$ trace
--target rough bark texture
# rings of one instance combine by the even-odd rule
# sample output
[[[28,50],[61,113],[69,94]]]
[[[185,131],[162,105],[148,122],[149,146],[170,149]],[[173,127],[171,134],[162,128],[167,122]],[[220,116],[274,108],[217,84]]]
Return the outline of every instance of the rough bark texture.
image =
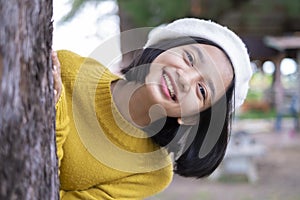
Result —
[[[55,114],[53,98],[51,65],[52,25],[52,0],[1,0],[0,3],[0,115],[0,128],[1,132],[0,139],[0,199],[20,199],[24,200],[31,199],[58,199],[58,189],[57,164],[55,150],[55,134],[54,130],[55,122],[54,114]]]

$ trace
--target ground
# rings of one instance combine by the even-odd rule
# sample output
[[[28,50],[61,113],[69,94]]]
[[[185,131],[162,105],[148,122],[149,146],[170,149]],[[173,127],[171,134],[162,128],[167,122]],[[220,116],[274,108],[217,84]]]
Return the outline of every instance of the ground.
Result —
[[[246,130],[253,133],[252,135],[255,139],[266,147],[266,151],[264,155],[256,159],[257,169],[259,180],[255,183],[250,183],[247,181],[245,176],[237,176],[237,175],[226,177],[220,180],[213,180],[207,179],[193,180],[176,176],[170,186],[163,192],[155,196],[148,199],[149,200],[215,200],[300,200],[300,134],[292,132],[292,125],[290,121],[284,122],[282,131],[278,133],[273,131],[273,121],[243,121],[241,127]]]

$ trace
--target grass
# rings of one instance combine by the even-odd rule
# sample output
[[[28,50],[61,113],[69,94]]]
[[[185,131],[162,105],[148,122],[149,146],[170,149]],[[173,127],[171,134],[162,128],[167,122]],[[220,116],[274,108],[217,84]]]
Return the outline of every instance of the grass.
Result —
[[[220,182],[227,183],[248,183],[248,179],[246,175],[241,175],[243,174],[239,175],[238,174],[234,175],[230,174],[231,175],[222,175],[219,179]]]
[[[276,117],[276,113],[275,109],[271,109],[269,112],[265,112],[258,110],[251,110],[246,112],[240,113],[239,113],[235,116],[238,117],[240,119],[275,119]],[[288,114],[283,114],[282,118],[290,118],[294,117],[292,115],[287,113]],[[299,119],[300,117],[300,112],[299,114]]]
[[[266,112],[255,110],[250,110],[250,111],[238,114],[237,117],[241,119],[271,119],[276,117],[276,111],[273,109],[268,112]]]

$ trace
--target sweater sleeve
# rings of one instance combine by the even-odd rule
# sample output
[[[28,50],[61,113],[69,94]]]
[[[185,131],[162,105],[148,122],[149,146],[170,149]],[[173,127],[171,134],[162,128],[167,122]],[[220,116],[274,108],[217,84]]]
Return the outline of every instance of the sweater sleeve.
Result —
[[[61,161],[63,157],[63,145],[68,135],[69,131],[69,120],[70,122],[68,115],[66,98],[65,89],[63,85],[61,95],[55,107],[56,109],[56,141],[57,149],[58,163],[60,168]]]
[[[76,200],[85,199],[94,200],[103,199],[110,200],[114,199],[121,200],[133,200],[144,199],[161,191],[162,189],[167,187],[171,181],[172,177],[172,174],[170,170],[172,170],[171,165],[164,168],[153,172],[151,172],[131,175],[116,182],[109,183],[97,185],[86,190],[68,191],[60,191],[60,195],[61,200]]]

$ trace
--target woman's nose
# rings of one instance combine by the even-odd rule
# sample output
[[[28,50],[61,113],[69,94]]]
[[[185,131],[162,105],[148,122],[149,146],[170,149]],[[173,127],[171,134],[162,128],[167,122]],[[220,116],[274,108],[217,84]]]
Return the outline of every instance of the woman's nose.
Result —
[[[179,69],[177,70],[179,85],[183,88],[181,89],[185,92],[189,91],[192,85],[198,83],[201,79],[202,78],[200,73],[196,70],[192,68],[190,68],[185,70]]]

